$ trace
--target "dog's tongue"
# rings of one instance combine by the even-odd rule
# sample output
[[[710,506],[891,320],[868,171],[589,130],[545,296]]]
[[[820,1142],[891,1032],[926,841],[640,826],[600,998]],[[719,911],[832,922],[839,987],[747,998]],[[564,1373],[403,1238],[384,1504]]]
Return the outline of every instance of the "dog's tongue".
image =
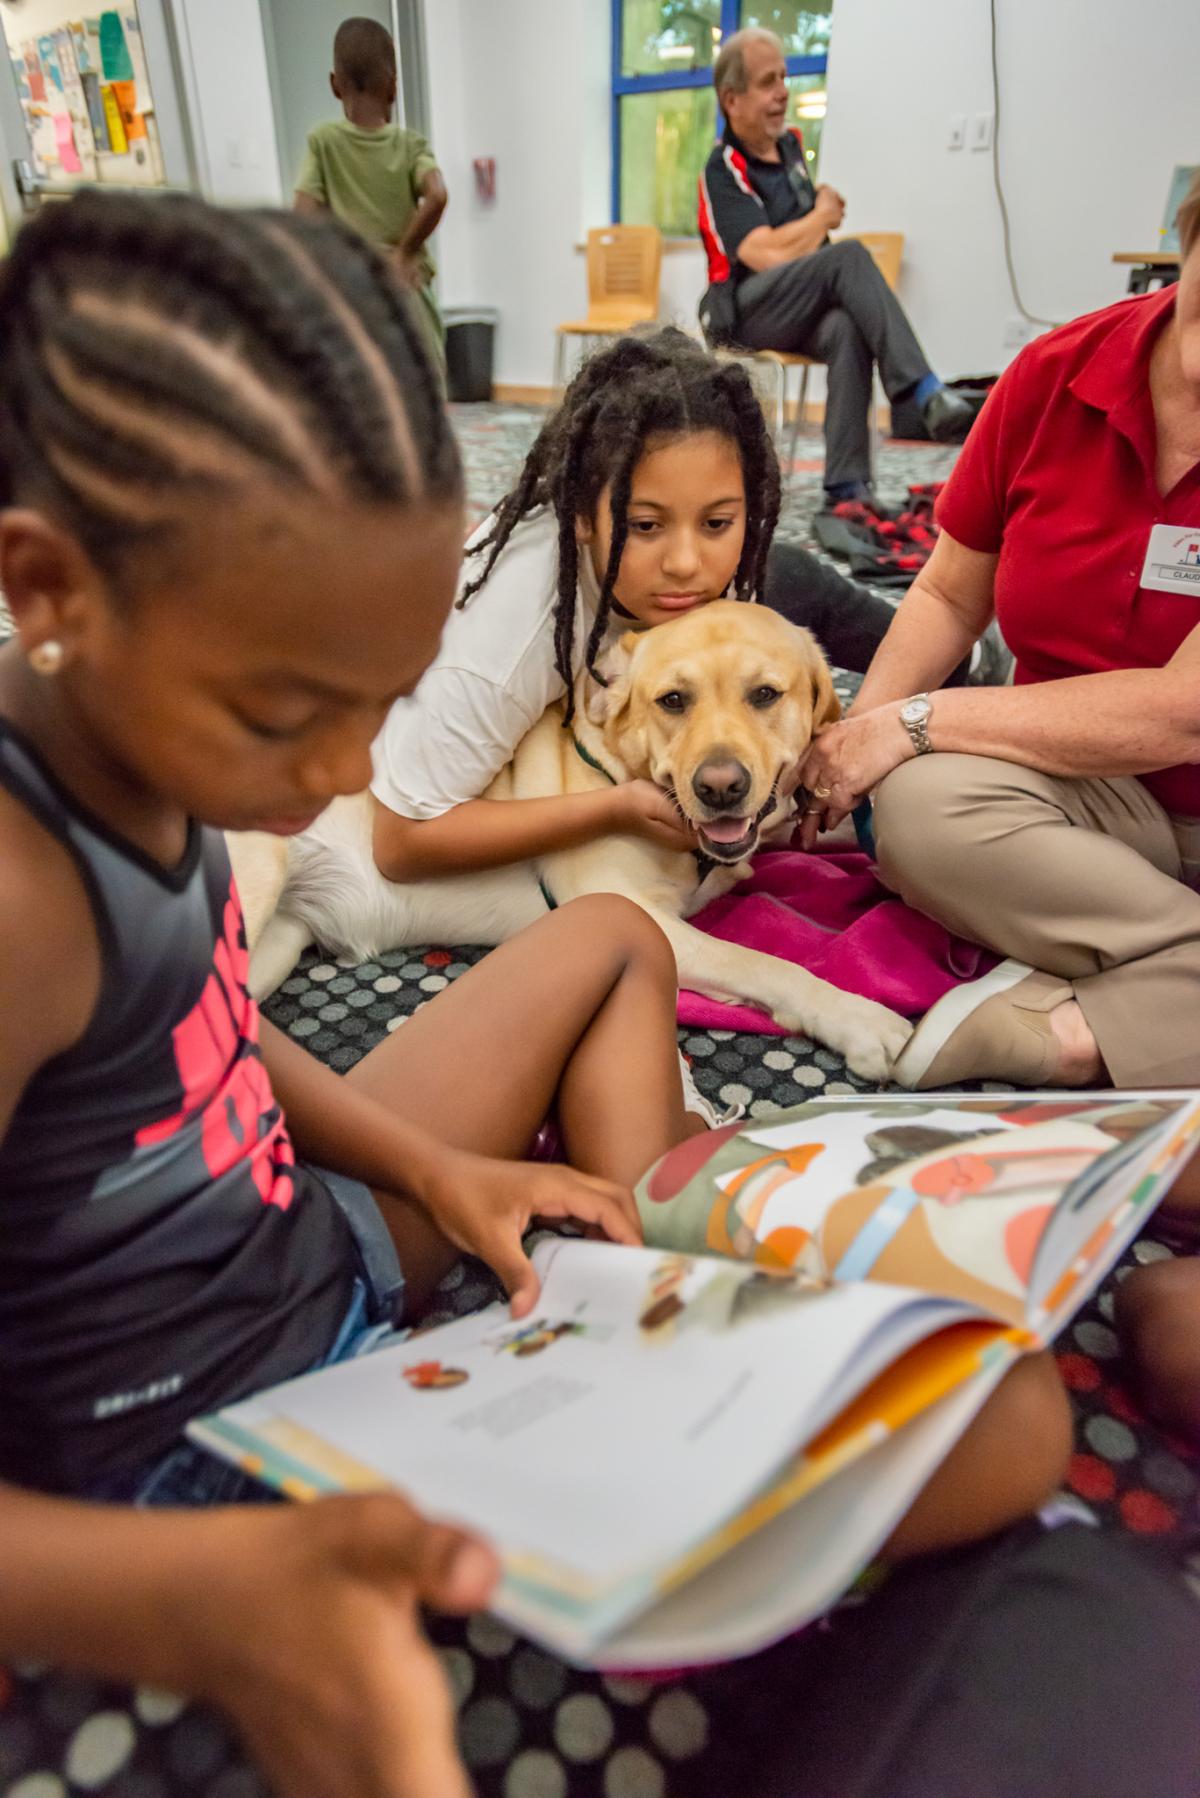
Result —
[[[716,843],[732,843],[738,841],[746,835],[748,826],[745,816],[732,816],[706,821],[700,828],[701,835]]]

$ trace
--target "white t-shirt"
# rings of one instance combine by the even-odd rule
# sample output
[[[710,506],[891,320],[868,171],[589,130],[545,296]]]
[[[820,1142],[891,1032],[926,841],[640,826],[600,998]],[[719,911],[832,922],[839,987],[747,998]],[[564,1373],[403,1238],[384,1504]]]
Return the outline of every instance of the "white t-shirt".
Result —
[[[372,791],[384,806],[404,817],[425,821],[482,795],[496,774],[510,761],[521,739],[566,688],[555,666],[554,613],[557,601],[558,523],[552,508],[545,506],[519,522],[487,582],[463,610],[451,609],[437,656],[412,695],[395,703],[374,743]],[[596,614],[599,592],[589,555],[581,553],[573,660],[578,671]],[[459,589],[479,571],[480,559],[467,557]],[[468,548],[490,529],[489,517],[469,539]]]

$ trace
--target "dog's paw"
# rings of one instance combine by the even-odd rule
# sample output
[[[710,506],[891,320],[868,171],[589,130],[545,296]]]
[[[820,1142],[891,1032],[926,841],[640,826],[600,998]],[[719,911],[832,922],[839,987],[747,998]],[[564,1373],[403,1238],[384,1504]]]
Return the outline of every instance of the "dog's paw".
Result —
[[[850,1000],[853,1010],[839,1017],[836,1028],[826,1036],[829,1045],[842,1053],[850,1070],[861,1078],[880,1084],[889,1080],[892,1068],[912,1033],[913,1026],[908,1020],[877,1003],[862,999]]]
[[[776,1007],[773,1016],[787,1031],[806,1035],[841,1054],[850,1069],[861,1078],[881,1085],[889,1079],[892,1067],[912,1032],[913,1024],[886,1007],[857,996],[836,992],[832,1001],[813,1005],[811,1001],[799,1008]]]

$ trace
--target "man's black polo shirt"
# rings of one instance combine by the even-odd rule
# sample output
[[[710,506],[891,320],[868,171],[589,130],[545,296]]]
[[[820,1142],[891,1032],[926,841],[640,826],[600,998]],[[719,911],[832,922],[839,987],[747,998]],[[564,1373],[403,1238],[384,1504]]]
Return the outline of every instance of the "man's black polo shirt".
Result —
[[[699,222],[708,260],[709,283],[715,287],[731,281],[736,285],[751,272],[736,259],[741,241],[758,226],[778,227],[806,216],[815,206],[816,192],[808,170],[800,131],[793,126],[776,141],[781,161],[771,163],[746,151],[727,126],[724,139],[713,147],[699,182]]]

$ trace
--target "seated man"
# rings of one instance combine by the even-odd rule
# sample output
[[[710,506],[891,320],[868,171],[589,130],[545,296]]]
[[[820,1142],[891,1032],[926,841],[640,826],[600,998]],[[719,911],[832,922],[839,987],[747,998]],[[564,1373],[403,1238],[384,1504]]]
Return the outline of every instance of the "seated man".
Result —
[[[832,187],[813,188],[798,129],[784,129],[788,97],[785,61],[779,40],[769,31],[751,27],[727,38],[714,65],[714,83],[726,123],[724,138],[711,152],[700,182],[700,226],[708,257],[710,286],[701,305],[700,319],[709,342],[803,353],[828,365],[825,490],[832,502],[870,496],[869,416],[875,363],[889,400],[914,396],[932,438],[946,443],[964,439],[977,407],[946,389],[930,368],[906,316],[864,245],[852,240],[830,245],[827,233],[841,225],[846,203]]]

